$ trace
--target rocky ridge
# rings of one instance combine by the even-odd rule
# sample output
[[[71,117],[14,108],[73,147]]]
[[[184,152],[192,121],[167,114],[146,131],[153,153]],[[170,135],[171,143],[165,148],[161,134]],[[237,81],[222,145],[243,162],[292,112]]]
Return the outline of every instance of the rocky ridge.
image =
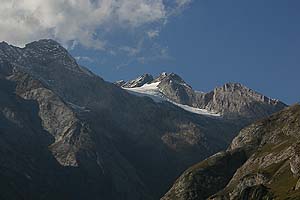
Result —
[[[168,187],[181,172],[189,166],[224,148],[240,129],[247,123],[242,118],[237,120],[226,120],[222,118],[213,118],[202,115],[195,115],[167,102],[157,103],[148,98],[140,98],[104,80],[76,63],[76,61],[63,47],[53,40],[41,40],[29,44],[22,48],[15,47],[4,43],[0,43],[0,105],[1,109],[0,118],[0,179],[1,191],[0,198],[7,199],[112,199],[136,200],[141,199],[157,199],[165,193]],[[179,78],[174,75],[172,79],[179,85],[186,87]],[[140,84],[144,83],[143,78],[133,84]],[[166,73],[160,79],[165,79]]]
[[[15,47],[4,43],[0,43],[0,85],[1,93],[0,104],[1,108],[0,119],[0,158],[0,184],[3,189],[0,198],[9,199],[128,199],[157,199],[166,192],[168,187],[185,168],[224,148],[235,134],[242,127],[244,123],[233,121],[226,121],[222,119],[215,119],[189,113],[167,102],[157,103],[148,98],[141,98],[131,94],[104,80],[76,63],[75,59],[61,46],[53,40],[41,40],[29,44],[22,48]]]
[[[160,92],[167,98],[177,103],[193,107],[207,110],[214,113],[219,113],[225,118],[239,118],[241,117],[251,119],[256,119],[266,117],[273,113],[282,109],[287,106],[279,100],[269,98],[239,83],[227,83],[220,87],[215,88],[213,91],[205,93],[196,91],[179,76],[177,74],[164,72],[153,80],[143,81],[144,84],[159,82],[158,87]],[[138,79],[127,82],[118,83],[117,85],[127,89],[129,84],[132,87],[141,87],[139,86],[134,86],[129,83],[138,81],[142,78],[140,77]]]
[[[221,199],[228,199],[232,200],[239,199],[251,199],[255,200],[274,199],[298,199],[300,195],[299,184],[299,168],[300,164],[299,160],[300,124],[300,105],[294,105],[263,120],[257,122],[243,129],[237,137],[232,142],[227,151],[221,152],[190,168],[178,179],[170,190],[162,199],[166,200],[170,199],[174,200],[178,199],[183,200],[210,199],[218,200]],[[229,170],[225,166],[230,166]]]

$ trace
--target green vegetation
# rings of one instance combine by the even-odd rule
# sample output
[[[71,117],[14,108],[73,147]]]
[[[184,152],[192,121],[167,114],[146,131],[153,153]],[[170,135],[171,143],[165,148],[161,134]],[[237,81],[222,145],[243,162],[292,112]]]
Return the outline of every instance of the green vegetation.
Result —
[[[280,170],[273,178],[273,181],[269,186],[274,194],[276,199],[292,199],[298,196],[298,200],[300,195],[300,190],[294,190],[294,186],[295,187],[298,180],[298,178],[293,176],[293,175],[289,167],[289,165],[285,164]]]

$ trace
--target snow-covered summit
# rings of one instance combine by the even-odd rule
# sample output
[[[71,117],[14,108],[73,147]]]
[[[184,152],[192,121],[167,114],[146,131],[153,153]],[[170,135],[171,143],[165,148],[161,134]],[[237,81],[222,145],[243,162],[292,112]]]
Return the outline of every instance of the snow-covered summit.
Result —
[[[153,80],[153,76],[149,74],[145,73],[147,74],[144,74],[133,80],[126,82],[123,83],[122,87],[131,88],[140,87],[144,85],[144,84],[151,83]],[[120,80],[118,83],[120,84]]]
[[[146,96],[151,98],[156,102],[161,103],[159,102],[167,101],[189,112],[191,112],[197,114],[211,116],[215,117],[219,117],[221,116],[220,114],[211,112],[205,109],[203,109],[192,107],[188,105],[184,105],[173,101],[164,95],[160,90],[159,86],[161,83],[160,81],[156,81],[158,82],[144,84],[142,87],[128,88],[124,87],[122,88],[133,94],[139,96]]]
[[[206,93],[196,91],[189,85],[178,75],[174,73],[166,73],[164,72],[152,80],[152,75],[151,79],[145,80],[146,76],[142,76],[135,80],[124,83],[120,86],[132,93],[142,96],[148,96],[158,102],[161,101],[168,101],[186,110],[200,114],[206,114],[216,116],[216,115],[228,118],[236,118],[245,117],[250,119],[253,118],[261,118],[266,117],[275,112],[282,109],[287,106],[278,100],[275,100],[259,93],[239,83],[227,83],[220,87],[217,87],[211,91]],[[130,83],[139,83],[139,85],[133,84]]]

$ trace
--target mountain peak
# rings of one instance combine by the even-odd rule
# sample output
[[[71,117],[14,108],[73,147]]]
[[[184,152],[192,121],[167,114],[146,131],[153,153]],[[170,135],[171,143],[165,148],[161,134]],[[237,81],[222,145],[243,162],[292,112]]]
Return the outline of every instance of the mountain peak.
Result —
[[[58,42],[52,39],[42,39],[37,41],[36,41],[26,44],[25,47],[36,46],[58,46],[62,47]]]
[[[43,40],[36,41],[26,44],[24,49],[27,50],[32,50],[40,54],[45,54],[43,55],[48,56],[54,54],[60,54],[69,55],[69,54],[65,48],[57,42],[51,39],[41,39]]]
[[[91,74],[90,72],[77,64],[76,60],[72,57],[64,47],[57,42],[51,39],[41,39],[43,40],[36,41],[26,44],[24,48],[21,48],[10,45],[5,42],[0,43],[0,63],[13,63],[14,66],[17,66],[24,71],[29,72],[29,71],[34,72],[35,77],[43,77],[46,81],[48,85],[50,82],[54,82],[53,80],[61,76],[63,72],[68,73],[75,73],[83,75],[84,74],[90,76]]]
[[[166,72],[162,72],[157,78],[161,77],[162,78],[166,77],[167,75],[168,77],[168,73]]]
[[[150,74],[146,73],[133,80],[127,82],[123,81],[119,81],[115,84],[117,85],[128,88],[132,88],[144,86],[142,85],[149,83],[153,81],[153,76]]]
[[[229,83],[225,83],[224,86],[227,87],[231,87],[242,88],[240,87],[245,88],[247,87],[241,84],[242,83],[234,82],[227,82]]]
[[[166,72],[162,73],[159,77],[154,80],[157,81],[161,81],[161,85],[166,84],[172,84],[173,86],[178,85],[182,85],[180,86],[186,87],[190,89],[192,89],[192,87],[185,82],[180,76],[172,72],[173,73],[164,73]]]
[[[247,87],[240,83],[237,83],[229,82],[220,87],[215,88],[214,92],[217,93],[222,93],[223,95],[226,93],[230,93],[230,97],[231,96],[235,94],[244,98],[252,98],[256,100],[256,101],[263,102],[269,104],[276,104],[280,102],[279,100],[270,98],[251,89]]]
[[[174,81],[176,82],[187,86],[190,87],[178,74],[171,72],[172,73],[163,72],[153,81],[157,82],[158,81],[162,81],[166,82],[167,81],[172,81],[170,82]]]
[[[174,73],[170,73],[169,75],[168,73],[168,77],[173,78],[171,79],[176,80],[180,82],[184,82],[185,84],[185,81],[178,75]]]
[[[253,90],[240,83],[236,82],[230,82],[226,83],[220,87],[215,88],[215,90],[221,90],[225,92],[232,92],[243,91],[248,92],[253,91]]]
[[[0,43],[0,47],[3,46],[8,46],[8,43],[4,41],[3,41],[1,42]]]
[[[152,76],[148,74],[143,75],[134,80],[125,83],[121,81],[115,84],[127,88],[140,87],[147,83],[152,83],[159,82],[158,86],[159,92],[172,101],[181,104],[201,109],[204,109],[214,113],[219,113],[225,117],[234,118],[242,116],[248,118],[255,118],[266,117],[272,113],[282,109],[287,106],[280,101],[270,98],[251,89],[238,82],[229,82],[224,84],[223,86],[217,87],[212,91],[207,93],[200,93],[193,90],[191,86],[186,83],[180,76],[175,73],[170,73],[162,72],[154,81]],[[147,79],[147,77],[151,77],[151,79]]]
[[[75,70],[79,70],[76,68],[79,68],[76,61],[68,52],[64,47],[57,42],[51,39],[43,39],[38,41],[37,41],[27,44],[22,50],[22,54],[25,59],[29,58],[35,60],[35,62],[41,63],[43,64],[55,62],[59,62],[63,63],[64,66],[68,66],[68,68],[72,68]]]

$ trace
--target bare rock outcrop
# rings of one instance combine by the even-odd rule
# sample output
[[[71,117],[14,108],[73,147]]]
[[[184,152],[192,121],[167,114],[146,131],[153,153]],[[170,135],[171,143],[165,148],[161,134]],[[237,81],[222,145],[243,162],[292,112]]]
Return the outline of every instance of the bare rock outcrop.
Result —
[[[254,119],[263,118],[268,116],[273,113],[281,110],[287,106],[283,102],[265,96],[239,83],[227,83],[220,87],[216,87],[214,90],[206,93],[193,90],[193,88],[184,81],[181,77],[174,73],[168,73],[164,72],[154,79],[151,75],[144,75],[131,81],[115,83],[118,85],[126,88],[139,87],[147,83],[159,82],[158,89],[159,87],[161,93],[171,100],[177,103],[208,110],[212,112],[221,114],[225,118],[235,119],[240,118],[248,119],[250,121]]]
[[[208,190],[206,186],[211,184],[210,180],[213,180],[219,176],[214,175],[209,179],[197,182],[196,179],[201,171],[201,177],[213,175],[206,171],[208,167],[207,162],[216,158],[215,156],[211,157],[186,171],[178,180],[185,180],[183,185],[176,182],[166,195],[161,199],[179,199],[183,200],[187,199],[192,200],[209,198],[216,200],[227,199],[232,200],[257,199],[261,200],[268,199],[283,199],[287,198],[296,199],[300,197],[299,188],[299,162],[300,120],[300,105],[294,105],[263,120],[257,122],[243,129],[237,137],[233,140],[226,153],[231,160],[234,154],[231,152],[244,152],[245,159],[237,166],[232,168],[235,172],[228,172],[228,169],[217,168],[215,173],[224,173],[219,179],[227,177],[222,184],[214,182],[214,190]],[[221,159],[220,162],[213,163],[209,168],[214,168],[220,165],[227,166],[227,162]],[[185,187],[186,185],[193,186],[193,191],[197,196],[188,197],[185,195],[178,196],[178,194],[187,194],[191,191],[190,187]]]

